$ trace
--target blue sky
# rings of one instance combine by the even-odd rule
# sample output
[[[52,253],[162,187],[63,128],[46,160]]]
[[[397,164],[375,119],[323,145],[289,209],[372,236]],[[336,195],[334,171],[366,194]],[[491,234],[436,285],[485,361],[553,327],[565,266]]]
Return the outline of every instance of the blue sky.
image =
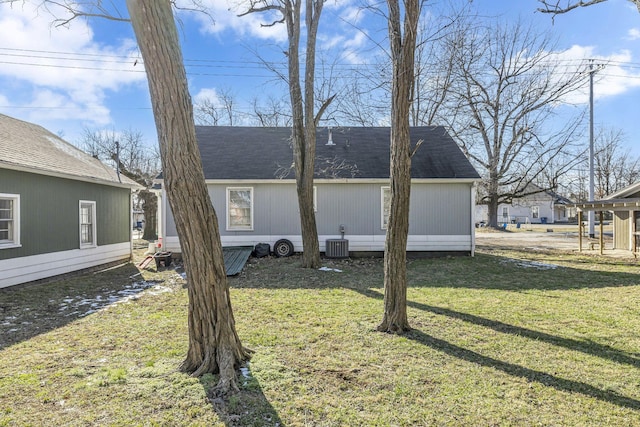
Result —
[[[155,143],[155,130],[144,72],[129,24],[105,20],[75,21],[68,27],[51,27],[51,16],[19,2],[12,8],[5,4],[0,4],[0,113],[39,124],[73,142],[78,142],[84,128],[118,130],[131,129],[141,131],[150,143]],[[591,58],[608,65],[597,74],[595,89],[595,122],[597,126],[624,130],[626,137],[624,144],[640,157],[640,102],[640,14],[629,0],[613,0],[588,8],[582,8],[555,18],[536,12],[537,0],[474,0],[472,6],[481,14],[509,20],[520,17],[534,22],[539,29],[552,32],[559,38],[558,47],[568,59]],[[282,47],[286,38],[284,27],[262,28],[259,23],[265,19],[256,15],[237,17],[242,3],[224,0],[206,0],[212,11],[213,20],[199,14],[181,13],[180,31],[192,98],[209,97],[228,89],[236,95],[239,111],[249,111],[252,98],[264,99],[269,94],[280,97],[285,87],[259,62],[256,52],[270,60],[283,61]],[[386,28],[358,9],[356,0],[329,0],[326,4],[320,29],[319,44],[340,58],[340,64],[363,64],[373,51],[372,41],[385,35]],[[585,105],[589,97],[584,93],[575,100]],[[126,14],[124,0],[113,1]],[[427,12],[430,4],[443,1],[427,1]]]

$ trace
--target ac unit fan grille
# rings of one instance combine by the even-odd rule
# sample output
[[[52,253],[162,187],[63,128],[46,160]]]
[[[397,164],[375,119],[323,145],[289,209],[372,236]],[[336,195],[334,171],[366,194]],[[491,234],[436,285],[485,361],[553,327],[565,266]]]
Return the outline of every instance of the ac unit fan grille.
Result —
[[[347,258],[349,255],[349,243],[347,239],[326,239],[326,248],[325,253],[328,258]]]

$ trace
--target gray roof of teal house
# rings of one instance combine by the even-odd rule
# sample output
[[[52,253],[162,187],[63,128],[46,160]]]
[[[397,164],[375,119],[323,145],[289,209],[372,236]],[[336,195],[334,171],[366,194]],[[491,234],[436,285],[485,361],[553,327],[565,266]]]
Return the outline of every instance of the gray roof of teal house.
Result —
[[[205,177],[210,180],[293,179],[295,175],[292,165],[293,157],[290,142],[292,128],[208,126],[196,126],[196,132],[201,154]],[[389,179],[390,166],[390,127],[334,127],[330,129],[324,127],[317,130],[316,160],[315,178]],[[411,143],[413,148],[419,141],[423,141],[413,158],[411,174],[413,179],[467,179],[478,180],[480,176],[443,126],[411,127]],[[327,145],[330,132],[333,145]]]
[[[120,178],[114,170],[40,126],[0,114],[0,168],[20,170],[41,174],[124,187],[140,187],[140,185],[120,174]]]

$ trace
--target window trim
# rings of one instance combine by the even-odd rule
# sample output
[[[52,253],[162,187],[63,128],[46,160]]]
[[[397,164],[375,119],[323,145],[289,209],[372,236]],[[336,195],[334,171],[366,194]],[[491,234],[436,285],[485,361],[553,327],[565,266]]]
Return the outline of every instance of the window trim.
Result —
[[[381,203],[381,229],[383,230],[387,230],[388,228],[388,216],[389,215],[385,216],[385,202],[384,204],[385,196],[385,190],[389,191],[389,199],[390,197],[390,186],[382,186],[381,189],[381,199],[380,197]],[[387,219],[387,224],[385,224],[385,219]],[[389,209],[390,211],[390,206]]]
[[[79,200],[79,221],[78,225],[79,235],[79,245],[80,249],[84,249],[93,248],[97,247],[97,232],[96,219],[97,215],[96,210],[96,202],[87,200]],[[83,205],[91,205],[91,223],[92,241],[88,243],[83,243],[82,238],[82,211]]]
[[[314,185],[313,188],[313,204],[314,212],[316,213],[318,212],[317,205],[317,186]]]
[[[226,231],[254,231],[254,187],[226,187]],[[230,195],[231,191],[250,191],[250,225],[248,228],[235,226],[231,226],[230,203]]]
[[[21,247],[20,230],[20,194],[0,193],[0,199],[5,199],[12,200],[13,204],[12,209],[13,235],[11,240],[0,241],[0,249],[5,249]]]
[[[503,205],[501,214],[500,216],[501,220],[498,221],[504,223],[509,223],[511,220],[510,212],[510,208],[508,206],[504,206]],[[506,216],[505,214],[506,211]]]
[[[531,215],[532,219],[540,219],[540,211],[539,206],[535,205],[537,206],[531,206]]]

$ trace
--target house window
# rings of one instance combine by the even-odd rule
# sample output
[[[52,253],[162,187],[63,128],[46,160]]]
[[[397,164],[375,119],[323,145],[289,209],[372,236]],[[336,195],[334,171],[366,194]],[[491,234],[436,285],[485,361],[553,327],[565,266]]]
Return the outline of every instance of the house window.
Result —
[[[503,207],[502,210],[502,222],[509,222],[509,208],[507,207]]]
[[[80,248],[97,247],[96,238],[96,201],[80,201],[79,206]]]
[[[227,188],[227,230],[253,230],[253,188],[249,187],[244,188]]]
[[[539,217],[539,207],[537,206],[532,206],[531,209],[531,213],[532,219],[538,219]]]
[[[391,200],[390,187],[381,187],[381,229],[387,229],[390,210],[391,204],[390,206]]]
[[[15,194],[0,194],[0,249],[4,248],[19,247],[20,245],[20,196]]]

